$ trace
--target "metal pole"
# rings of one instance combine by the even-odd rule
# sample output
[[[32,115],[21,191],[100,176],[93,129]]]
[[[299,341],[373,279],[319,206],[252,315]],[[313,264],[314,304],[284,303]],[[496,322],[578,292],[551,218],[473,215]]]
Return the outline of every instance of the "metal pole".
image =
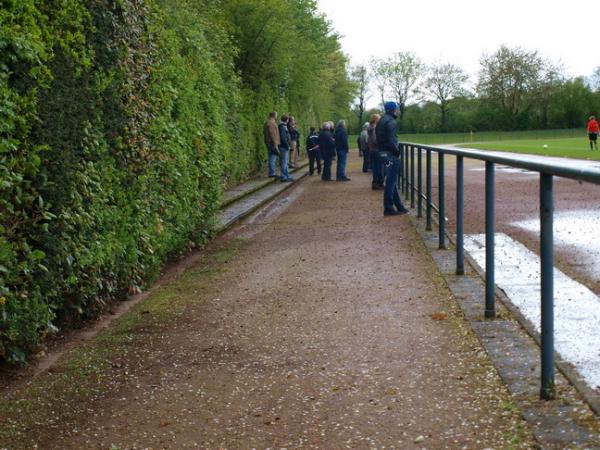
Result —
[[[446,249],[445,242],[445,198],[444,175],[444,156],[443,152],[438,152],[438,175],[439,203],[438,207],[439,213],[439,225],[438,229],[439,249]]]
[[[417,168],[418,173],[417,176],[417,191],[418,195],[417,212],[418,210],[417,217],[422,219],[422,152],[421,148],[417,147],[417,163],[418,161]]]
[[[398,182],[397,186],[399,187],[400,191],[401,192],[402,192],[403,186],[404,174],[403,169],[404,153],[406,146],[405,144],[402,144],[400,151],[400,165],[398,177]]]
[[[411,203],[411,208],[415,208],[415,159],[415,148],[414,146],[410,146],[410,175],[411,187],[410,191]]]
[[[494,251],[495,219],[495,208],[494,204],[495,200],[495,180],[494,163],[486,161],[485,170],[485,200],[486,222],[486,265],[485,269],[486,275],[485,304],[485,318],[495,318],[495,274]]]
[[[541,254],[541,390],[540,395],[543,400],[555,399],[554,368],[554,312],[553,297],[554,293],[553,284],[553,208],[553,176],[542,173],[540,179],[540,188]]]
[[[432,171],[431,154],[431,150],[427,149],[426,152],[426,209],[426,231],[432,231]]]
[[[409,176],[409,146],[406,146],[406,151],[404,164],[404,168],[406,176],[405,177],[405,187],[404,191],[405,195],[405,200],[409,200],[409,181],[410,183]]]
[[[456,266],[456,275],[464,275],[464,161],[462,156],[457,156],[456,169]]]

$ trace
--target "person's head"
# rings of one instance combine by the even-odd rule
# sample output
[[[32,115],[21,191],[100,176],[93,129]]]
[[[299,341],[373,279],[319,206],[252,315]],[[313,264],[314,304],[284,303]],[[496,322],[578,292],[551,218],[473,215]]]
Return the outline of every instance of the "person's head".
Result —
[[[310,127],[310,134],[314,134],[316,132],[316,128],[314,127]]]
[[[375,113],[374,115],[373,113],[370,119],[369,124],[372,126],[376,125],[378,121],[379,121],[381,116],[380,115]]]
[[[398,105],[397,103],[392,101],[387,101],[389,102],[385,102],[384,107],[385,112],[394,115],[397,113],[398,109]]]
[[[321,129],[324,130],[328,130],[329,128],[329,122],[325,121],[327,122],[323,122]]]
[[[284,123],[288,123],[288,121],[289,119],[287,115],[282,115],[281,118],[281,122]]]
[[[594,120],[595,118],[594,114],[593,116],[592,114],[589,118],[589,120]]]
[[[365,122],[362,127],[363,130],[366,130],[368,128],[369,124],[369,122]]]
[[[344,128],[346,127],[346,123],[345,120],[342,119],[338,121],[337,126],[339,128]]]
[[[329,130],[333,130],[334,129],[334,125],[333,121],[328,121],[328,126]]]
[[[276,119],[277,117],[277,112],[275,111],[273,111],[269,113],[269,118],[271,118]]]
[[[292,116],[290,116],[288,122],[291,125],[295,125],[296,121],[295,123],[295,118]]]

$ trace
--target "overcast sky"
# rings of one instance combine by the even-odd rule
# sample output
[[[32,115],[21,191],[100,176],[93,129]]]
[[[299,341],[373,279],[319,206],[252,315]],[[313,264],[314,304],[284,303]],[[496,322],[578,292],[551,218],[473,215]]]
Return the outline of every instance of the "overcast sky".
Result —
[[[474,79],[479,69],[479,60],[483,53],[493,54],[502,44],[512,47],[519,46],[527,50],[538,50],[540,55],[557,63],[562,62],[569,76],[589,76],[600,63],[600,1],[512,0],[491,1],[487,0],[361,0],[318,0],[319,9],[324,12],[342,38],[343,51],[350,56],[353,64],[366,63],[373,57],[382,58],[399,51],[413,51],[426,63],[451,62],[460,66]]]

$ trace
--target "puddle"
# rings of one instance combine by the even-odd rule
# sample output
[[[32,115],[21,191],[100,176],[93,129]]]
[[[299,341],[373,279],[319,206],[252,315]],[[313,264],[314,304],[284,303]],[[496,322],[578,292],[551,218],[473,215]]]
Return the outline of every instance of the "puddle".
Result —
[[[583,285],[570,278],[555,268],[554,273],[555,308],[555,350],[567,361],[573,364],[590,387],[600,388],[600,298]],[[539,333],[540,330],[540,261],[538,256],[523,245],[504,234],[498,232],[495,236],[496,283],[506,294],[510,300],[531,323]],[[475,260],[480,267],[485,268],[485,234],[465,236],[465,249]],[[598,228],[587,228],[588,231]]]
[[[524,169],[507,166],[500,166],[496,165],[495,170],[497,172],[501,172],[511,174],[518,174],[538,177],[540,173]],[[485,172],[485,167],[475,167],[468,170],[476,172]]]

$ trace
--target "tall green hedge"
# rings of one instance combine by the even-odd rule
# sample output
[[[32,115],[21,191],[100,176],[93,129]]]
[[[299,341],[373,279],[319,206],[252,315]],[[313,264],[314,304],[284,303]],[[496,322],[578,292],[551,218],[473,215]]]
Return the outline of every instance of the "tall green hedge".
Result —
[[[107,302],[137,292],[154,279],[165,261],[205,241],[211,235],[211,224],[224,186],[236,183],[262,168],[265,158],[260,129],[267,112],[275,107],[298,111],[304,122],[322,120],[315,111],[347,110],[351,87],[340,90],[334,101],[329,97],[316,97],[323,76],[335,70],[343,85],[345,79],[345,61],[336,38],[312,1],[168,0],[0,0],[0,361],[23,361],[47,333],[97,315]],[[315,27],[315,36],[297,47],[315,53],[315,70],[292,73],[285,39],[271,44],[272,60],[267,60],[241,37],[253,31],[266,16],[270,32],[278,33],[283,18],[297,30],[305,26]],[[291,4],[300,15],[295,20],[288,17]],[[276,13],[263,16],[270,4]],[[247,73],[246,63],[254,68]]]

